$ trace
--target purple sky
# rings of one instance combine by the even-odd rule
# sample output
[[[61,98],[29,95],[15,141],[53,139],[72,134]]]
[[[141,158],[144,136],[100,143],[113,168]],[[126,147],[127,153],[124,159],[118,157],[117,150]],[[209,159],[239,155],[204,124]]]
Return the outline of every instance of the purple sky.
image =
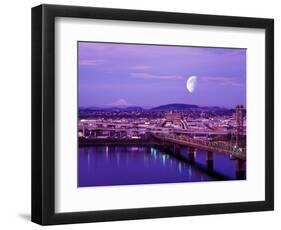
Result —
[[[79,107],[98,106],[145,106],[149,107],[172,103],[178,103],[193,104],[211,106],[233,107],[237,104],[242,104],[246,107],[246,49],[213,48],[172,46],[162,46],[152,45],[82,42],[78,42],[78,66],[79,100]],[[188,92],[186,85],[187,78],[192,75],[197,76],[197,85],[193,93]]]

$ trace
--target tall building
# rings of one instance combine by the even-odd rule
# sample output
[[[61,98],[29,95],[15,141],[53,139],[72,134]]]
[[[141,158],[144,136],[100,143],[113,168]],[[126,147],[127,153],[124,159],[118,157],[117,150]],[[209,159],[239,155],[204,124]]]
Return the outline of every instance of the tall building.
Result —
[[[243,105],[237,105],[236,108],[235,116],[236,118],[236,144],[237,146],[241,146],[243,135]]]
[[[165,114],[165,120],[162,121],[160,125],[160,126],[164,127],[167,126],[172,127],[170,126],[174,127],[177,127],[186,128],[187,125],[183,122],[182,115],[180,113],[174,112],[171,111],[171,112]]]
[[[182,119],[182,117],[180,113],[172,112],[167,113],[165,115],[165,119],[168,121],[172,121],[170,122],[177,121],[181,121]]]

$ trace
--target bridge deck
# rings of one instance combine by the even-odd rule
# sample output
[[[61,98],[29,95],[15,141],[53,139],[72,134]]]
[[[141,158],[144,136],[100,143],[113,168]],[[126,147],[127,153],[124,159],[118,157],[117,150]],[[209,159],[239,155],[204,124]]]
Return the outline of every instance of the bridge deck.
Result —
[[[229,155],[231,155],[236,158],[244,160],[246,160],[246,152],[240,149],[230,145],[223,145],[219,143],[199,140],[195,140],[191,138],[176,136],[178,137],[173,137],[169,135],[157,135],[153,134],[153,138],[157,139],[163,143],[167,143],[178,144],[178,145],[191,147],[202,150],[207,151],[222,153]]]

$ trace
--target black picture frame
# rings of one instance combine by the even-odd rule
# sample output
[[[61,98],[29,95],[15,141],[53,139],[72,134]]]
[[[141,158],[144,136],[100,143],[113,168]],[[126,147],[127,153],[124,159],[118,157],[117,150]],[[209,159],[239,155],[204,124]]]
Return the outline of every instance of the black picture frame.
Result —
[[[116,9],[54,5],[40,5],[32,8],[32,207],[31,211],[33,222],[43,225],[63,224],[136,219],[201,215],[274,210],[274,204],[274,20],[270,19],[193,14]],[[55,90],[55,29],[55,17],[62,17],[119,20],[145,22],[203,25],[265,29],[265,73],[266,111],[265,144],[265,201],[211,204],[165,207],[96,211],[64,213],[55,213]]]

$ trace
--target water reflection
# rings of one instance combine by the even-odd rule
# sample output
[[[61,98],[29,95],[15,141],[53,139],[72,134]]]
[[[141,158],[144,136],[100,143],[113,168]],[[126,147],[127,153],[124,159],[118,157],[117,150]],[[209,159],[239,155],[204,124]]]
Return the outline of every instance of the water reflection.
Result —
[[[164,183],[203,181],[212,181],[218,179],[209,175],[205,172],[174,157],[153,147],[105,146],[94,146],[90,147],[79,147],[78,164],[78,186],[94,186],[117,185],[143,184]]]
[[[110,147],[106,146],[105,149],[106,147],[105,151],[106,155],[106,160],[108,160],[108,148]]]

